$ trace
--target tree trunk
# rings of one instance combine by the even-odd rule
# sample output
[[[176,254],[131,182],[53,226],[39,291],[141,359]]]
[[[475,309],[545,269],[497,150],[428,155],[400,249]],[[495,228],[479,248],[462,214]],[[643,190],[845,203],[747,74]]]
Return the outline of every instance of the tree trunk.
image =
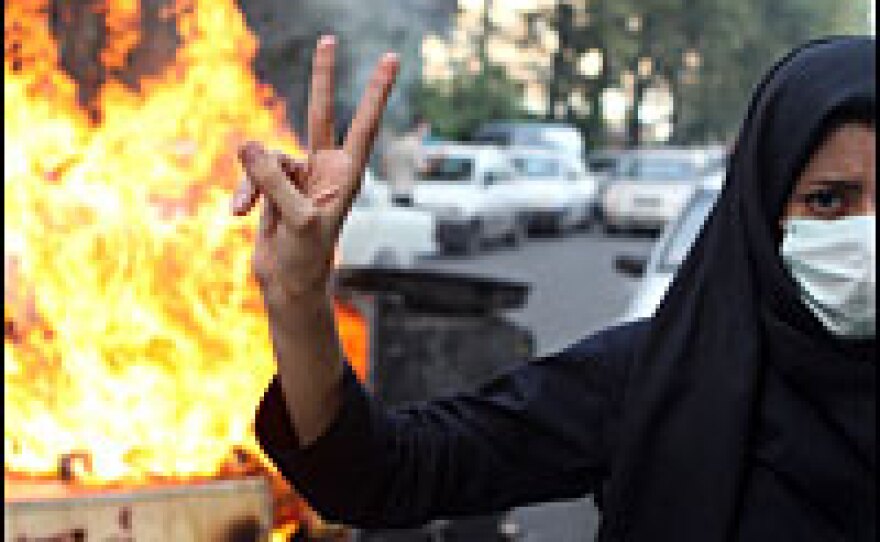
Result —
[[[638,76],[636,71],[633,95],[633,99],[627,120],[626,136],[627,146],[631,148],[638,148],[642,143],[642,131],[641,122],[639,118],[639,111],[647,89],[647,81]]]

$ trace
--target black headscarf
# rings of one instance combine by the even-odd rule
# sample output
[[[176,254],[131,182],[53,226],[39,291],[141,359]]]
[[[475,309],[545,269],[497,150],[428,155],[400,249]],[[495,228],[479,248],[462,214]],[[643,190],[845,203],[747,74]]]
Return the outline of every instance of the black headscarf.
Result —
[[[625,396],[621,438],[604,500],[606,513],[602,533],[606,540],[726,540],[735,532],[749,457],[755,446],[754,429],[762,409],[775,408],[764,400],[763,379],[769,366],[791,376],[793,384],[812,394],[840,437],[847,442],[845,456],[828,460],[851,462],[874,473],[875,432],[873,414],[854,421],[844,401],[822,399],[835,379],[859,378],[859,392],[875,401],[876,371],[873,358],[874,339],[854,346],[832,336],[801,301],[800,292],[779,258],[779,221],[796,179],[832,124],[844,118],[873,118],[875,99],[875,41],[871,38],[830,38],[807,43],[778,62],[756,88],[730,157],[724,189],[701,234],[653,318],[649,337],[631,370]],[[840,469],[846,466],[830,464],[819,468]]]

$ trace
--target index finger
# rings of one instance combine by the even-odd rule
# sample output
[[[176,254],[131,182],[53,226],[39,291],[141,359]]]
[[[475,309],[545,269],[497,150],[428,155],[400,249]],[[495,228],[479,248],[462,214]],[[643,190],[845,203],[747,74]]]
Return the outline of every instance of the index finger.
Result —
[[[397,55],[393,53],[386,53],[381,60],[376,68],[366,91],[359,105],[346,137],[343,149],[351,156],[356,171],[361,172],[366,164],[379,124],[399,67],[399,61]]]

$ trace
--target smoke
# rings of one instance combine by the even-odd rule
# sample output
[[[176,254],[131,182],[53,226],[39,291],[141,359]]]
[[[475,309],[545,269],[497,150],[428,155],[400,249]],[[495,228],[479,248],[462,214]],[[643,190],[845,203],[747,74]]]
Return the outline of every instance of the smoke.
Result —
[[[355,109],[376,62],[384,51],[393,50],[401,55],[401,71],[385,117],[385,124],[396,127],[404,125],[411,117],[409,92],[421,76],[421,40],[426,32],[445,32],[457,7],[457,0],[293,0],[238,0],[248,23],[258,36],[261,44],[255,66],[258,76],[275,88],[276,92],[288,100],[288,116],[295,130],[302,135],[304,130],[311,56],[318,36],[325,33],[335,33],[339,42],[337,57],[337,90],[336,99],[339,130],[343,129]]]

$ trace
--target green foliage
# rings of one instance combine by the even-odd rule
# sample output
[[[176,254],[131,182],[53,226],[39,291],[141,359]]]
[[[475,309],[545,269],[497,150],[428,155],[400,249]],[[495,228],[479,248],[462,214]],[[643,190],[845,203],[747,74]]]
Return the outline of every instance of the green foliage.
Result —
[[[599,99],[605,89],[621,86],[637,72],[640,59],[651,59],[652,73],[636,79],[634,95],[638,104],[648,86],[661,85],[670,89],[674,100],[673,142],[684,144],[729,140],[738,126],[752,89],[771,64],[792,48],[804,42],[824,35],[868,33],[869,0],[566,0],[528,14],[531,24],[541,20],[560,35],[560,49],[554,56],[552,73],[546,79],[550,104],[545,117],[563,119],[581,127],[590,146],[598,146],[609,139]],[[419,88],[415,93],[415,108],[432,121],[435,131],[443,136],[466,139],[477,124],[484,120],[525,116],[518,104],[520,93],[499,67],[493,67],[474,75],[459,74],[449,84]],[[603,55],[602,72],[593,78],[579,72],[578,62],[582,53],[597,48]],[[572,111],[567,98],[575,91],[587,96],[590,106],[586,112]],[[639,123],[631,107],[627,138],[631,144],[638,143]],[[696,52],[700,65],[688,66],[684,59]],[[488,24],[485,32],[495,31]],[[633,18],[641,22],[634,27]]]
[[[496,119],[514,119],[525,118],[526,114],[522,106],[522,92],[518,85],[509,79],[504,69],[499,66],[489,65],[486,69],[476,73],[459,73],[450,81],[445,83],[427,84],[423,83],[415,88],[413,94],[414,108],[418,111],[431,123],[432,133],[438,137],[457,140],[468,140],[479,125],[486,121]]]
[[[821,0],[776,0],[770,3],[764,0],[732,1],[700,0],[695,3],[703,25],[694,36],[704,59],[697,78],[692,84],[679,86],[678,99],[681,103],[681,114],[675,127],[675,140],[685,143],[712,140],[729,140],[737,128],[752,90],[767,69],[779,58],[794,47],[811,39],[832,34],[850,34],[867,32],[868,4],[859,0],[832,2]]]

